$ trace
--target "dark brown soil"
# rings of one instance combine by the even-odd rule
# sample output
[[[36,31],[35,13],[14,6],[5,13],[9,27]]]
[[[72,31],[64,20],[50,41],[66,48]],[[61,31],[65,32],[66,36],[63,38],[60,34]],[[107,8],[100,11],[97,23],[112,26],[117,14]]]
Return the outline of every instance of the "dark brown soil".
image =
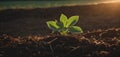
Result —
[[[36,35],[33,36],[29,35],[31,36],[18,37],[7,35],[6,34],[0,35],[0,56],[3,57],[119,57],[120,55],[120,28],[114,28],[106,30],[102,30],[94,31],[89,33],[85,33],[77,35],[67,35],[69,36],[54,35],[42,36]]]

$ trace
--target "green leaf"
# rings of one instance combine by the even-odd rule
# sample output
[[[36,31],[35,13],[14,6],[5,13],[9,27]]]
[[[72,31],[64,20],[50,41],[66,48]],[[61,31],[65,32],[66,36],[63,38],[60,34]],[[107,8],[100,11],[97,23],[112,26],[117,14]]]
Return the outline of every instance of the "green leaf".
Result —
[[[69,28],[69,31],[72,33],[83,33],[83,30],[78,26],[73,26]]]
[[[78,21],[79,20],[79,16],[73,16],[68,19],[66,27],[72,26],[76,24]]]
[[[66,16],[63,14],[61,14],[60,18],[60,22],[64,25],[62,26],[65,27],[67,23],[67,16]]]
[[[49,21],[47,22],[46,22],[48,27],[53,30],[56,31],[60,28],[57,24],[57,22],[53,21]]]

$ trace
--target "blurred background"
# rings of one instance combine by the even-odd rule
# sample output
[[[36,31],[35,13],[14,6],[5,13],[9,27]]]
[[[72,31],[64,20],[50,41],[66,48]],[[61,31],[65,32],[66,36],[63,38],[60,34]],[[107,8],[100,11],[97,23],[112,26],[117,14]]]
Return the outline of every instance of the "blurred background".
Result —
[[[20,8],[27,8],[25,9],[32,8],[38,8],[51,7],[64,6],[78,5],[85,5],[92,4],[105,3],[118,2],[120,2],[120,0],[0,0],[0,9],[6,9],[13,8],[11,9]]]
[[[81,16],[79,21],[76,25],[81,27],[84,31],[84,33],[88,32],[89,31],[97,30],[102,29],[102,30],[106,29],[115,28],[120,28],[120,0],[0,0],[0,34],[4,34],[21,35],[38,34],[45,35],[51,33],[51,31],[47,26],[45,21],[56,20],[54,19],[59,20],[59,18],[62,13],[69,17],[75,15]]]

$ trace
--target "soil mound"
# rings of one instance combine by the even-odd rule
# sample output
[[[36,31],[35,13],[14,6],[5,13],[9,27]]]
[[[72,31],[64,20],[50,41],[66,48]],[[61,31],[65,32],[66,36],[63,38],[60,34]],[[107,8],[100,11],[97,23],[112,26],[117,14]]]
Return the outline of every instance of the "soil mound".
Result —
[[[56,35],[40,36],[38,35],[34,36],[18,37],[2,34],[4,35],[0,35],[0,56],[5,57],[67,57],[65,56],[70,57],[118,57],[120,56],[119,52],[120,54],[120,28],[111,28],[113,29],[101,30],[93,31],[89,33],[85,33],[77,35],[70,35],[66,36]]]

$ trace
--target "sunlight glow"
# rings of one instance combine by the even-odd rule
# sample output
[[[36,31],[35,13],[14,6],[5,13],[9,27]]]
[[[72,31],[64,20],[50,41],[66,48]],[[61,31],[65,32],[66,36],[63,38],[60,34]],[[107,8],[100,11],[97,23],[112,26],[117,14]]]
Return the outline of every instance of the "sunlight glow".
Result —
[[[119,3],[120,1],[120,0],[107,0],[100,2],[101,3]],[[99,3],[98,2],[98,4],[99,4]]]
[[[120,0],[110,0],[112,1],[107,1],[110,2],[120,2]]]

